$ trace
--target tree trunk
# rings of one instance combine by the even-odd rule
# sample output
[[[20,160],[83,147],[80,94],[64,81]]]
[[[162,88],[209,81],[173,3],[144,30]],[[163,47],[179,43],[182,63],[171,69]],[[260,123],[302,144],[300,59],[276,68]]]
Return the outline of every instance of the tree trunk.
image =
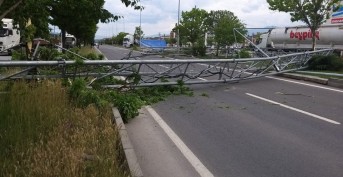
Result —
[[[61,40],[62,52],[65,53],[65,50],[63,50],[65,47],[65,43],[66,39],[65,35],[66,37],[66,31],[63,29],[61,29]]]
[[[312,46],[311,50],[314,51],[316,50],[316,29],[311,29],[312,35]]]
[[[219,54],[219,50],[220,46],[218,44],[216,47],[216,55],[218,58]]]

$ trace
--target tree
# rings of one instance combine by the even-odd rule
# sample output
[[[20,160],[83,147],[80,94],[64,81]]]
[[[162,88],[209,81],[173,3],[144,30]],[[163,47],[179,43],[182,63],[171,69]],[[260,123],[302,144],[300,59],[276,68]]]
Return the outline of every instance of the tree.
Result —
[[[208,14],[205,10],[194,7],[191,11],[187,12],[182,12],[182,14],[179,26],[180,33],[180,37],[185,39],[190,42],[191,42],[193,46],[195,42],[204,37],[206,29],[205,22],[206,17],[207,19]]]
[[[99,21],[105,23],[112,21],[116,21],[119,17],[115,16],[105,9],[103,7],[105,0],[85,0],[81,1],[59,0],[0,0],[0,20],[5,17],[14,19],[14,24],[19,24],[19,28],[21,29],[21,34],[24,38],[26,42],[37,36],[45,38],[49,38],[49,23],[58,26],[62,31],[62,35],[65,36],[66,31],[67,31],[84,41],[93,41],[97,29],[96,25]],[[137,10],[143,8],[137,4],[139,4],[139,0],[121,0],[121,3],[125,3],[126,7],[130,6]],[[32,20],[32,25],[27,27],[27,22]],[[65,38],[63,36],[62,42],[64,45]]]
[[[121,45],[123,45],[123,41],[124,37],[129,33],[121,32],[115,37],[115,43]]]
[[[315,50],[316,40],[316,31],[319,29],[320,25],[324,23],[324,20],[328,18],[333,6],[334,5],[341,1],[339,0],[285,0],[266,0],[269,4],[271,10],[276,10],[284,12],[290,13],[291,17],[291,21],[301,21],[305,23],[310,29],[312,34],[312,50]]]
[[[180,37],[182,41],[187,41],[191,43],[192,45],[193,54],[198,53],[196,50],[197,50],[198,46],[195,46],[195,43],[198,42],[197,45],[203,45],[201,43],[205,40],[203,40],[206,30],[205,19],[207,18],[208,14],[205,10],[194,7],[191,11],[187,12],[182,12],[182,14],[179,26],[180,33]],[[203,48],[203,46],[198,47]]]
[[[139,26],[135,28],[134,37],[135,40],[139,40],[139,42],[141,38],[142,38],[144,34],[142,30],[141,31],[141,26],[140,28]]]
[[[24,0],[0,0],[0,21],[3,18],[18,7],[23,1]]]
[[[93,40],[97,29],[95,25],[99,22],[106,23],[116,21],[119,19],[119,16],[114,15],[107,10],[103,8],[105,1],[103,0],[85,0],[81,1],[59,0],[54,0],[51,7],[51,18],[52,16],[51,24],[58,26],[61,30],[62,36],[62,45],[64,46],[65,41],[65,37],[66,31],[76,36],[80,40],[85,42],[83,43],[91,43]],[[134,9],[142,9],[138,4],[139,0],[121,0],[121,2],[128,6],[134,7]]]
[[[242,42],[244,41],[244,37],[240,35],[235,35],[234,29],[238,30],[241,34],[246,34],[245,26],[232,12],[224,10],[220,10],[218,11],[211,11],[209,14],[208,18],[206,19],[206,23],[208,26],[208,31],[214,35],[214,39],[217,44],[216,53],[217,57],[218,56],[219,50],[220,47],[232,45],[237,41],[238,42]]]

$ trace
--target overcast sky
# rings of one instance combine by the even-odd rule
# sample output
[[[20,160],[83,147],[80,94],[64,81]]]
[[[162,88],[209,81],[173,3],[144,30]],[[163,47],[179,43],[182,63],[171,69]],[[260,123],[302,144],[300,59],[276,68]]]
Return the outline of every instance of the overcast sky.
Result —
[[[300,22],[296,23],[291,23],[289,14],[269,10],[266,0],[180,0],[180,11],[189,11],[195,6],[206,11],[217,10],[227,10],[233,12],[242,22],[246,24],[246,27],[256,27],[277,26],[279,27],[297,25],[301,24]],[[146,8],[141,13],[141,23],[142,29],[146,37],[147,36],[161,34],[169,34],[171,30],[177,22],[178,14],[178,4],[179,0],[141,0],[141,4]],[[98,23],[98,30],[96,34],[96,38],[103,38],[112,36],[117,34],[120,32],[134,33],[135,27],[140,25],[140,11],[134,10],[130,7],[126,8],[124,4],[122,4],[120,0],[106,0],[104,8],[114,14],[124,16],[124,19],[120,19],[119,21],[106,24]]]

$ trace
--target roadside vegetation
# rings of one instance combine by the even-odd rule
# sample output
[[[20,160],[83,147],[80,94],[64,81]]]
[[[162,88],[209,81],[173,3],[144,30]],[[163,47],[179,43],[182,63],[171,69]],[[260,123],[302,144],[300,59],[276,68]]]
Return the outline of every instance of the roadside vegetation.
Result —
[[[331,54],[333,55],[323,56],[314,56],[308,63],[308,67],[306,71],[300,72],[301,74],[305,75],[314,76],[326,79],[334,78],[335,79],[342,79],[343,71],[343,58],[341,57],[337,54]]]
[[[332,54],[334,55],[322,56],[314,56],[309,62],[309,70],[322,71],[342,72],[343,72],[343,58],[338,56],[339,55]]]
[[[23,81],[1,83],[0,122],[0,176],[64,176],[68,177],[85,176],[127,176],[128,172],[123,168],[124,158],[120,148],[120,140],[118,136],[118,131],[113,125],[111,121],[112,116],[110,107],[105,107],[98,109],[95,104],[90,104],[84,107],[79,107],[75,105],[68,94],[68,88],[64,87],[60,81],[27,82]]]
[[[134,88],[128,87],[116,89],[104,89],[100,86],[109,82],[125,83],[121,81],[111,77],[98,80],[93,84],[93,88],[88,88],[87,84],[91,78],[77,77],[73,79],[64,79],[33,81],[1,81],[0,86],[0,160],[0,176],[110,176],[128,176],[128,171],[117,130],[113,124],[111,108],[113,106],[118,108],[124,121],[127,122],[139,114],[139,110],[142,106],[158,102],[173,94],[184,94],[192,96],[192,92],[179,81],[177,86],[160,86],[148,88]],[[54,49],[42,47],[39,54],[40,58],[48,60],[65,59],[79,60],[78,64],[82,65],[82,61],[79,57],[67,53],[62,55]],[[73,49],[73,52],[91,59],[102,59],[102,55],[95,54],[89,46],[79,49]],[[136,81],[139,75],[132,75],[128,78]],[[21,58],[22,53],[18,52],[12,56]]]

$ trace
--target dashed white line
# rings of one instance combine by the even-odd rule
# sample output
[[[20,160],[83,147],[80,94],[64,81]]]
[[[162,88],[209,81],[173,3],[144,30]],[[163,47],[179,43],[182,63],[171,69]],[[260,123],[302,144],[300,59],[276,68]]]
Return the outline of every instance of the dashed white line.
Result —
[[[203,81],[207,81],[209,80],[199,77],[198,79],[202,80]]]
[[[267,78],[283,81],[292,83],[308,86],[317,88],[333,91],[343,93],[343,90],[340,90],[327,87],[320,86],[306,83],[299,82],[286,79],[278,78],[270,76],[266,76],[266,78]]]
[[[273,101],[259,96],[248,93],[245,93],[248,95],[255,98],[268,102],[273,104],[278,105],[285,108],[301,113],[315,118],[318,119],[331,123],[336,125],[340,125],[341,123],[324,117],[314,114],[298,109],[290,106]]]
[[[214,176],[202,163],[195,155],[187,146],[177,135],[163,120],[154,109],[150,106],[146,106],[147,111],[149,112],[154,119],[160,126],[165,132],[172,141],[181,152],[195,169],[199,174],[202,177],[214,177]]]

